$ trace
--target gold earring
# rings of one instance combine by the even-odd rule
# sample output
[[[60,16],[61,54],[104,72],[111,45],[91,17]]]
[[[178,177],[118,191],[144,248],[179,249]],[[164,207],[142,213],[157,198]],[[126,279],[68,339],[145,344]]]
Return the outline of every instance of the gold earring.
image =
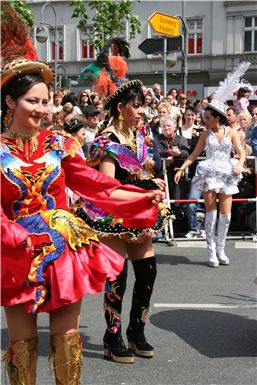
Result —
[[[119,124],[118,124],[120,132],[123,128],[123,123],[124,119],[121,113],[119,115],[118,121],[119,119]]]
[[[9,108],[8,108],[5,116],[3,120],[5,126],[8,127],[11,123],[13,118],[14,112],[14,110]]]

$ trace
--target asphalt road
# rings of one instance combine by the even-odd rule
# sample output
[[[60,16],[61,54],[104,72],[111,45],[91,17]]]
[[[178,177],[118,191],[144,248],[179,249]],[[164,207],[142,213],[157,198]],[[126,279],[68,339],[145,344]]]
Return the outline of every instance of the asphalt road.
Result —
[[[156,356],[151,360],[136,357],[134,365],[117,364],[103,359],[102,337],[105,327],[102,306],[102,295],[88,296],[84,299],[81,321],[81,332],[84,344],[84,363],[82,381],[83,385],[221,385],[257,385],[257,285],[253,282],[256,275],[256,243],[228,241],[228,250],[231,261],[230,267],[210,268],[206,265],[206,250],[204,242],[189,242],[179,243],[177,247],[170,247],[165,244],[156,244],[158,272],[146,334],[149,341],[156,348]],[[39,330],[40,346],[37,385],[54,385],[54,377],[50,373],[48,361],[48,316],[42,313],[39,317]],[[133,282],[132,265],[129,274],[128,287],[125,297],[123,313],[123,331],[127,325]],[[7,346],[7,332],[4,316],[2,316],[2,349]],[[2,383],[5,383],[2,375]]]

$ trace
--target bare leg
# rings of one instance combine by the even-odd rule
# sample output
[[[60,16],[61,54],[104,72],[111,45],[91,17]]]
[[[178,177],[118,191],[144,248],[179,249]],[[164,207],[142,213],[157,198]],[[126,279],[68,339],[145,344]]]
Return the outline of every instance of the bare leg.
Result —
[[[216,204],[217,194],[213,191],[206,191],[208,192],[203,192],[204,204],[205,204],[206,212],[217,209],[217,202]]]
[[[77,332],[79,328],[80,317],[81,305],[81,301],[78,302],[74,303],[73,303],[63,307],[51,313],[50,314],[50,334],[53,335],[66,333]]]
[[[82,355],[82,342],[78,331],[80,318],[81,302],[80,300],[79,302],[67,305],[51,313],[50,314],[51,352],[53,356],[56,385],[79,385],[81,376],[83,356]]]
[[[232,203],[232,195],[226,195],[221,193],[220,195],[219,193],[219,213],[222,214],[227,214],[231,213]]]
[[[8,374],[11,384],[13,385],[17,384],[32,385],[36,385],[36,371],[38,352],[37,323],[37,316],[33,314],[29,314],[25,312],[24,304],[9,307],[5,307],[6,318],[8,327],[9,343],[5,357]]]
[[[20,341],[25,341],[37,337],[37,316],[34,314],[25,313],[25,309],[23,304],[20,305],[18,305],[7,307],[5,307],[5,312],[7,321],[9,340],[13,343]]]

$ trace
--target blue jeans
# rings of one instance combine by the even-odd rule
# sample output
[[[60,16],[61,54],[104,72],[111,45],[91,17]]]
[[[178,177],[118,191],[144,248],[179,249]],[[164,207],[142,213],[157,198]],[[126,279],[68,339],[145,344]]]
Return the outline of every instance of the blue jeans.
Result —
[[[187,216],[189,231],[196,231],[198,230],[197,223],[197,209],[199,205],[198,203],[191,203],[187,205]],[[200,199],[201,197],[201,191],[197,190],[192,183],[191,185],[189,194],[188,199]]]

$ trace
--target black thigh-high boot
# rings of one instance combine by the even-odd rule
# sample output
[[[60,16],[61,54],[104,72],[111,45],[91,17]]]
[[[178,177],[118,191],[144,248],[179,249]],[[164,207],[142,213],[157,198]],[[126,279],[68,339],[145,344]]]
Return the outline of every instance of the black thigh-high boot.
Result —
[[[130,322],[127,331],[128,345],[130,350],[131,350],[141,357],[151,358],[154,354],[154,348],[146,341],[144,333],[144,328],[149,307],[154,284],[157,272],[156,269],[156,260],[154,256],[146,259],[137,260],[132,262],[136,278],[133,291],[132,304],[130,315]]]
[[[103,339],[104,345],[104,354],[105,358],[109,358],[116,362],[123,363],[133,363],[134,361],[133,355],[131,353],[126,347],[121,334],[121,314],[123,297],[126,289],[127,277],[127,260],[125,260],[124,266],[122,271],[117,277],[115,281],[106,280],[104,298],[104,307],[105,317],[107,324],[107,328]]]

